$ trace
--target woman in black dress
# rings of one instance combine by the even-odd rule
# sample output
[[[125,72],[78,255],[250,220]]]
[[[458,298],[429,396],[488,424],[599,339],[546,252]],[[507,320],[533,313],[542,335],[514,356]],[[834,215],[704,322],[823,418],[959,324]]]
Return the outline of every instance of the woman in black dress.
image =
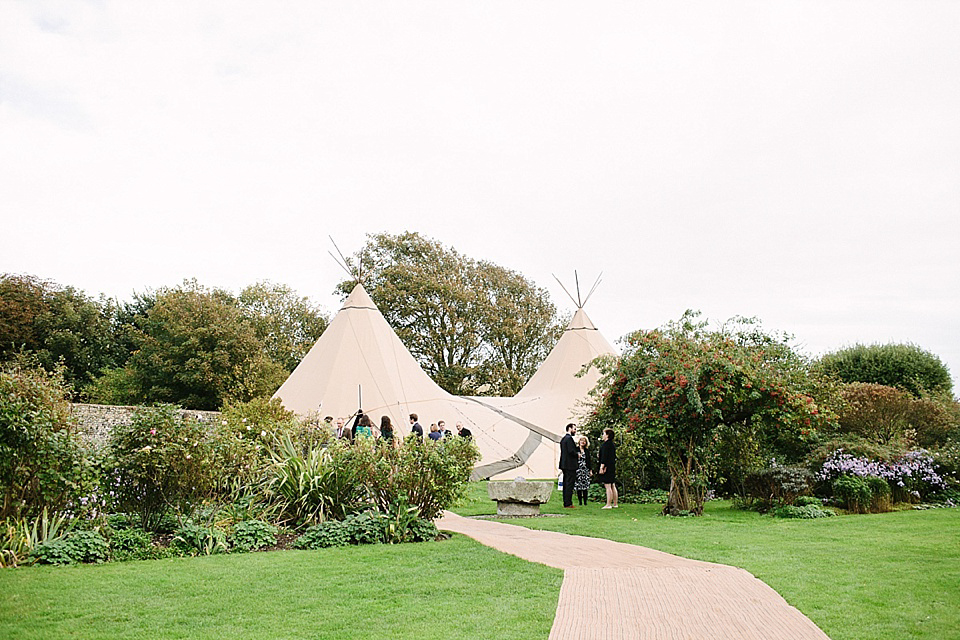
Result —
[[[607,428],[602,431],[603,441],[600,446],[599,461],[600,465],[599,472],[599,480],[604,484],[606,491],[606,504],[602,509],[618,508],[618,493],[616,485],[615,473],[616,459],[616,449],[614,441],[614,433],[612,429]]]
[[[588,452],[589,442],[586,436],[581,436],[578,441],[578,465],[574,487],[577,494],[579,505],[586,505],[592,472],[590,468],[589,457]]]

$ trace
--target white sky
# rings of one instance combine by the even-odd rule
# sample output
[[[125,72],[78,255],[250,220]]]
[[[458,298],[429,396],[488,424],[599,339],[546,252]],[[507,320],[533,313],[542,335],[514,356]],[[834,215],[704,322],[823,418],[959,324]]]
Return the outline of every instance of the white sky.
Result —
[[[657,327],[691,307],[718,321],[736,314],[761,317],[766,327],[791,332],[811,356],[860,342],[912,342],[937,354],[960,376],[960,2],[555,2],[435,2],[0,1],[0,272],[28,273],[119,298],[189,278],[234,290],[265,278],[287,284],[334,312],[340,301],[332,292],[342,273],[327,254],[331,234],[346,253],[359,249],[367,232],[416,230],[472,256],[514,268],[549,290],[561,310],[573,308],[550,274],[570,282],[576,268],[587,287],[601,270],[604,280],[586,310],[610,341],[633,329]]]

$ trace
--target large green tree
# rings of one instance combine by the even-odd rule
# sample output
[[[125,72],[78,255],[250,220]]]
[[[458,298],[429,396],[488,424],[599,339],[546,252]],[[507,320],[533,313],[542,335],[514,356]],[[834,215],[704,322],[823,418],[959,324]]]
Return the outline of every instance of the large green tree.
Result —
[[[952,391],[952,380],[948,369],[938,356],[914,344],[859,344],[822,356],[819,364],[824,371],[848,383],[870,383],[903,389],[920,398],[926,393],[950,395]]]
[[[474,260],[439,242],[412,232],[400,234],[370,234],[364,248],[350,260],[352,266],[359,265],[365,287],[397,334],[428,374],[444,389],[457,394],[485,393],[509,395],[516,392],[534,371],[555,343],[562,329],[546,291],[537,287],[520,274],[488,262]],[[347,293],[356,281],[348,280],[339,285],[340,292]]]
[[[687,312],[680,320],[651,331],[637,331],[626,337],[626,349],[621,357],[599,362],[604,374],[598,387],[599,402],[589,422],[593,426],[619,426],[629,431],[639,430],[647,441],[664,453],[671,478],[671,490],[665,512],[701,514],[712,465],[716,465],[721,443],[739,440],[759,451],[799,460],[822,427],[833,424],[834,414],[817,401],[821,384],[810,374],[809,363],[791,348],[787,336],[766,333],[752,320],[736,318],[713,330],[693,312]]]
[[[290,372],[297,366],[326,328],[329,321],[324,313],[306,297],[299,296],[293,289],[285,285],[264,281],[244,288],[237,299],[240,312],[251,321],[257,336],[261,341],[270,357]]]
[[[66,380],[82,398],[85,387],[105,368],[113,367],[125,361],[127,354],[119,338],[115,321],[116,305],[107,299],[95,300],[77,289],[27,275],[5,274],[0,277],[0,360],[9,361],[19,353],[28,353],[50,373],[62,364]]]
[[[195,409],[218,409],[225,400],[245,401],[272,393],[285,377],[285,369],[266,354],[263,343],[258,339],[253,322],[244,316],[232,295],[220,289],[208,289],[190,280],[179,287],[158,291],[145,315],[137,317],[133,338],[137,348],[125,367],[139,402],[168,402]]]

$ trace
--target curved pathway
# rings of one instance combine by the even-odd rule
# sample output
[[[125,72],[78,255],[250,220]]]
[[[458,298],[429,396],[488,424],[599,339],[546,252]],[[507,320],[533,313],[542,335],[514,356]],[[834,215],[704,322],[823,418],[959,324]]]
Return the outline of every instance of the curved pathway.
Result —
[[[466,518],[446,511],[437,526],[441,529],[466,535],[486,545],[521,558],[565,570],[555,618],[549,640],[614,639],[726,640],[739,639],[774,640],[823,640],[828,638],[818,627],[767,585],[744,570],[729,566],[687,559],[643,547],[601,539],[531,529],[494,521]]]

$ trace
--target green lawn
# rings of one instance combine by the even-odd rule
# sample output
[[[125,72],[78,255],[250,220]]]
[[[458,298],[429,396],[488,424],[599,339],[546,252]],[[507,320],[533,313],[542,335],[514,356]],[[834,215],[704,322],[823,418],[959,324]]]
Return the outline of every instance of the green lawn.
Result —
[[[554,614],[563,573],[498,553],[461,536],[442,542],[392,546],[380,545],[316,551],[293,551],[68,567],[40,567],[0,570],[0,638],[450,638],[547,638]],[[730,509],[728,502],[710,502],[703,518],[663,518],[656,505],[624,505],[618,510],[602,511],[599,504],[563,511],[557,493],[543,511],[564,514],[564,518],[516,519],[516,524],[638,544],[692,558],[741,566],[766,582],[817,623],[832,639],[960,638],[960,510],[908,511],[872,516],[848,516],[809,521],[779,520]],[[470,487],[470,498],[456,510],[464,514],[494,513],[483,482]]]
[[[458,535],[449,541],[391,546],[382,545],[310,551],[290,551],[65,567],[40,567],[0,570],[0,639],[33,638],[236,638],[547,638],[554,616],[563,572],[501,554]]]
[[[598,503],[574,510],[562,510],[559,492],[542,511],[566,514],[561,518],[517,519],[510,522],[530,527],[603,538],[641,545],[686,557],[743,567],[771,586],[822,628],[834,640],[855,639],[960,638],[960,509],[906,511],[876,515],[846,516],[816,520],[783,520],[731,509],[728,502],[709,502],[702,518],[666,518],[659,515],[658,505],[623,505],[618,510],[601,510]],[[495,513],[495,505],[487,498],[485,484],[472,485],[469,499],[455,511],[465,515]]]

